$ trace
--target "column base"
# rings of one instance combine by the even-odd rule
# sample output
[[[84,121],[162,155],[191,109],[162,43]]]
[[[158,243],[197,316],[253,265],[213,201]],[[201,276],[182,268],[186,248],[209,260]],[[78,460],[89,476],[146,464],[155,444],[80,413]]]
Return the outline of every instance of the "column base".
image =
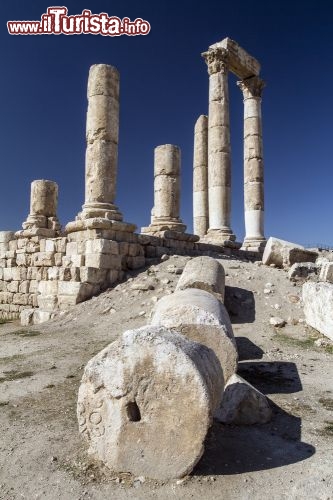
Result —
[[[231,230],[215,229],[209,229],[206,235],[200,239],[201,242],[231,248],[238,249],[241,247],[241,243],[235,241],[236,237]]]
[[[82,206],[82,212],[80,212],[76,218],[76,220],[90,219],[97,218],[102,218],[114,221],[123,221],[123,214],[119,211],[118,207],[113,204],[109,203],[101,203],[97,202],[95,203],[87,203]]]
[[[135,231],[137,226],[133,224],[121,221],[114,220],[110,220],[106,218],[97,217],[91,218],[79,219],[68,223],[65,228],[66,233],[70,233],[79,231],[83,231],[92,229],[96,229],[116,231],[129,232],[131,233]]]
[[[263,253],[264,250],[267,242],[267,240],[263,238],[264,239],[245,239],[242,245],[241,250],[246,251]]]
[[[172,231],[180,233],[184,233],[187,226],[179,219],[170,220],[170,219],[161,220],[156,218],[148,227],[141,227],[141,233],[146,234],[153,234],[165,231]]]
[[[23,231],[18,231],[16,234],[20,237],[40,236],[51,237],[55,237],[61,234],[61,226],[59,221],[56,216],[49,216],[41,215],[29,214],[26,221],[22,225]]]

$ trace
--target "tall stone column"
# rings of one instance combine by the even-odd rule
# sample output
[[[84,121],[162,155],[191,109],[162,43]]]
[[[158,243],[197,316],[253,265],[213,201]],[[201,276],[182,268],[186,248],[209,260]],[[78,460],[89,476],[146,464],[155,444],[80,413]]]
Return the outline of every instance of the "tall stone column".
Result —
[[[87,98],[88,96],[88,105],[86,131],[87,146],[86,151],[85,194],[85,202],[83,206],[83,210],[79,215],[79,219],[99,217],[118,221],[122,220],[122,215],[114,204],[116,193],[118,151],[119,123],[119,74],[116,68],[103,64],[92,65],[89,72]]]
[[[46,236],[54,236],[56,232],[60,231],[60,224],[57,217],[58,189],[57,183],[47,180],[36,180],[31,183],[30,212],[26,220],[22,225],[23,229],[31,231],[38,230],[43,230],[38,232]]]
[[[151,224],[147,227],[142,229],[142,233],[150,233],[169,230],[184,232],[186,227],[182,222],[179,215],[180,209],[180,149],[176,146],[167,144],[156,147],[154,153],[154,206],[152,211]]]
[[[263,154],[262,131],[261,102],[261,96],[265,83],[259,77],[254,76],[237,83],[243,93],[244,101],[244,186],[245,220],[245,237],[242,248],[252,250],[260,250],[265,246],[266,240],[264,236],[264,171]]]
[[[202,54],[208,66],[209,80],[209,103],[208,126],[208,185],[209,207],[209,222],[208,239],[210,238],[216,243],[223,243],[225,241],[234,241],[235,237],[230,226],[231,204],[231,157],[229,111],[228,80],[228,53],[225,48],[215,47]]]
[[[194,146],[193,169],[193,233],[202,237],[206,235],[209,225],[208,202],[208,117],[204,115],[201,115],[196,122],[194,132]]]

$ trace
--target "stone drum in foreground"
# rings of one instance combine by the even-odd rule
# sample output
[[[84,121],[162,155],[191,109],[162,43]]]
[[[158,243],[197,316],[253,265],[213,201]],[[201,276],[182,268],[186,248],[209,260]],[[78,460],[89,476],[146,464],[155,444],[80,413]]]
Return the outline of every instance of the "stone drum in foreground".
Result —
[[[87,364],[79,391],[77,408],[80,430],[89,443],[89,451],[112,469],[163,480],[183,476],[191,472],[203,453],[206,434],[211,423],[213,414],[219,404],[224,385],[220,363],[212,350],[164,328],[150,326],[123,333],[122,337],[104,349]]]

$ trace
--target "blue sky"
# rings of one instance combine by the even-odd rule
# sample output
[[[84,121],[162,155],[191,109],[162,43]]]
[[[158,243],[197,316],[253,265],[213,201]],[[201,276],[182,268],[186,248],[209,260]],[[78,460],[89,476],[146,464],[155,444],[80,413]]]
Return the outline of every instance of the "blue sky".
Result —
[[[120,73],[121,110],[117,202],[125,220],[143,226],[148,224],[153,203],[153,150],[158,145],[168,143],[179,145],[182,151],[182,191],[181,214],[190,231],[192,227],[192,181],[193,127],[198,116],[208,111],[208,77],[205,64],[200,55],[210,45],[228,36],[235,40],[262,63],[261,77],[268,83],[263,94],[263,122],[266,214],[265,233],[305,244],[319,242],[333,245],[332,223],[333,203],[332,145],[333,5],[331,1],[290,1],[206,0],[202,2],[173,0],[139,1],[67,0],[69,15],[79,14],[85,9],[133,19],[140,17],[151,22],[151,33],[147,36],[113,38],[90,35],[10,36],[5,23],[9,20],[38,20],[51,4],[44,1],[5,0],[1,5],[0,43],[2,48],[0,89],[1,97],[0,142],[1,162],[0,230],[19,229],[29,210],[30,181],[41,178],[55,180],[59,185],[59,217],[63,225],[74,218],[84,201],[84,178],[86,87],[90,64],[104,63],[116,66]],[[234,77],[230,76],[230,93],[232,156],[232,227],[240,242],[244,235],[243,206],[243,110],[242,97]]]

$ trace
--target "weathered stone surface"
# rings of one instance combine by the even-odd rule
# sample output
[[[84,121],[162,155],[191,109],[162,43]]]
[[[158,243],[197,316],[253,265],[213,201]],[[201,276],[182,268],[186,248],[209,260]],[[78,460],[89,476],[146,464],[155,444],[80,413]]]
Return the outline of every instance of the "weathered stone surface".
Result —
[[[180,149],[177,145],[165,144],[155,148],[154,155],[154,206],[152,210],[151,222],[150,226],[142,229],[142,233],[153,233],[158,231],[169,230],[184,232],[186,227],[182,222],[180,218]]]
[[[223,304],[215,297],[210,293],[204,290],[194,289],[179,290],[170,295],[165,296],[158,301],[154,308],[152,315],[151,324],[157,326],[164,326],[181,333],[193,341],[201,343],[214,350],[221,363],[225,381],[237,370],[238,356],[231,323],[227,312]]]
[[[327,263],[323,263],[321,267],[319,277],[319,281],[333,283],[333,262],[325,262]]]
[[[77,409],[80,431],[89,443],[89,451],[113,470],[130,472],[134,474],[164,480],[183,476],[191,472],[203,453],[205,437],[223,390],[223,377],[219,363],[213,351],[182,336],[164,329],[149,326],[136,330],[125,332],[122,337],[102,351],[87,363],[79,391]]]
[[[227,37],[221,41],[214,44],[209,47],[212,48],[222,48],[226,50],[228,55],[229,69],[237,76],[242,79],[248,78],[254,75],[259,75],[260,69],[260,64],[254,57],[250,55],[235,41]]]
[[[214,243],[216,244],[218,237],[222,242],[226,240],[235,240],[230,224],[231,206],[231,158],[230,135],[229,101],[228,80],[228,55],[226,49],[215,46],[210,46],[208,51],[202,54],[208,66],[209,80],[209,102],[208,125],[208,185],[209,229],[205,240],[209,241],[211,231],[214,231]]]
[[[213,294],[223,302],[224,301],[225,283],[225,274],[223,266],[216,260],[207,256],[200,257],[197,257],[189,261],[186,265],[177,285],[176,290],[183,290],[189,288],[193,288],[205,290]]]
[[[272,411],[266,396],[259,391],[238,375],[234,374],[228,381],[225,387],[221,405],[213,417],[220,422],[227,424],[243,425],[262,424],[270,421],[272,415]]]
[[[306,282],[302,288],[302,297],[304,305],[304,312],[306,323],[317,330],[324,335],[333,340],[333,284],[329,283],[316,283]]]
[[[268,265],[274,264],[278,267],[289,267],[297,262],[315,262],[318,256],[317,252],[310,251],[299,245],[272,237],[270,237],[267,242],[262,259],[263,264]]]
[[[57,218],[58,186],[55,182],[48,180],[36,180],[31,183],[30,212],[26,220],[22,225],[24,234],[15,233],[20,237],[26,236],[25,232],[34,231],[46,231],[46,236],[48,233],[50,237],[55,236],[61,229],[60,224]]]
[[[290,280],[295,281],[298,279],[305,279],[309,277],[310,275],[314,275],[318,273],[318,268],[316,264],[312,262],[304,262],[300,263],[294,263],[291,267],[288,272],[288,276]]]
[[[208,117],[202,114],[197,120],[194,131],[194,146],[193,169],[193,229],[194,233],[202,237],[206,234],[209,226],[208,195]]]

